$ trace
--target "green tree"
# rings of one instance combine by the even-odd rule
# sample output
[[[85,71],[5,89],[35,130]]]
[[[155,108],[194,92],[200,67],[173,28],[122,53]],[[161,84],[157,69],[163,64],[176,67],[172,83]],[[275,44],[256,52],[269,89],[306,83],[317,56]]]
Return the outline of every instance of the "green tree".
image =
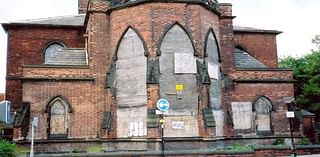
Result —
[[[320,35],[316,35],[314,39],[312,39],[312,43],[314,43],[315,44],[317,49],[319,50],[320,48]]]
[[[280,60],[279,65],[282,68],[288,68],[293,70],[294,79],[296,79],[295,88],[295,97],[296,103],[299,107],[310,111],[315,113],[318,115],[317,119],[320,119],[320,37],[318,34],[312,41],[312,43],[316,44],[317,50],[312,50],[312,53],[306,55],[302,57],[296,58],[290,56],[284,58]]]
[[[15,144],[5,140],[0,140],[0,156],[3,157],[12,157],[16,156],[16,146]]]

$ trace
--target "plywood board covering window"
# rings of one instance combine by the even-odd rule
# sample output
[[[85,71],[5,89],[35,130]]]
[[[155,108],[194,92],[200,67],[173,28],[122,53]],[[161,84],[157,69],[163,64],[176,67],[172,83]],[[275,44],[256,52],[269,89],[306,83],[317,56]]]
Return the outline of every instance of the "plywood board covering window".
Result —
[[[257,130],[258,131],[271,131],[271,113],[272,105],[270,101],[265,97],[260,97],[255,103],[256,118]]]
[[[206,57],[208,73],[209,75],[211,84],[210,85],[210,89],[209,93],[210,99],[210,106],[213,112],[216,123],[215,131],[215,135],[218,136],[223,136],[224,134],[224,113],[221,106],[221,86],[222,88],[221,81],[221,77],[222,75],[220,71],[219,56],[219,52],[217,43],[212,30],[210,30],[207,35],[206,44],[206,49],[205,49],[208,56],[209,57]]]
[[[137,32],[134,29],[130,28],[124,34],[118,47],[116,64],[115,85],[116,90],[117,110],[117,136],[120,137],[146,136],[146,126],[147,110],[146,106],[147,102],[147,86],[146,82],[147,60],[145,56],[145,51],[143,43]]]
[[[161,52],[161,56],[159,57],[160,71],[160,97],[167,99],[170,103],[170,109],[169,113],[175,115],[189,115],[197,113],[198,99],[198,90],[196,75],[197,74],[196,59],[194,55],[194,49],[191,40],[185,31],[182,27],[176,24],[177,25],[172,26],[163,38],[160,46]],[[179,92],[182,95],[178,95],[176,88],[176,84],[183,85],[183,90]]]
[[[68,133],[67,134],[68,128],[68,118],[69,108],[66,102],[62,99],[58,97],[51,101],[50,105],[49,106],[49,133],[50,137],[62,137],[60,136],[66,137]]]
[[[167,115],[165,118],[166,123],[164,127],[164,137],[194,137],[199,136],[198,123],[198,95],[197,74],[197,70],[195,53],[191,38],[188,35],[181,25],[175,24],[168,31],[162,39],[160,47],[161,55],[159,58],[160,74],[159,79],[160,93],[160,97],[168,100],[170,104],[170,108]]]
[[[247,129],[251,129],[252,119],[252,103],[250,102],[233,102],[231,103],[232,111],[232,117],[233,121],[234,129],[242,130]]]

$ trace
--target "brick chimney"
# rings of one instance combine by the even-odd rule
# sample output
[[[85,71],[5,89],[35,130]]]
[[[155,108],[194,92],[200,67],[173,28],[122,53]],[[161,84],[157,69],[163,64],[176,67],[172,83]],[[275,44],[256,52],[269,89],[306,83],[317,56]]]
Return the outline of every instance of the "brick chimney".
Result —
[[[85,14],[87,10],[88,1],[90,0],[78,0],[78,13],[81,14]]]

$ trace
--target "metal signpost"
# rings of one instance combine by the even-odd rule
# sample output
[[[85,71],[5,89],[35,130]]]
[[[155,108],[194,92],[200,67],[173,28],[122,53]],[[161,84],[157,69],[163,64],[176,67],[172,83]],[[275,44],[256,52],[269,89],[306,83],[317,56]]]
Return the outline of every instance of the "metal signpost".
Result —
[[[164,135],[163,130],[165,121],[163,115],[164,112],[168,111],[169,107],[169,103],[168,100],[164,99],[159,99],[157,102],[157,107],[160,111],[157,112],[160,113],[160,118],[161,132],[162,148],[161,156],[165,156],[164,149],[164,143],[165,143],[164,139]]]
[[[291,104],[294,100],[294,98],[290,97],[285,97],[284,96],[283,101],[286,103],[288,111],[287,110],[286,116],[289,120],[290,133],[292,146],[292,152],[291,156],[296,157],[295,147],[293,135],[292,126],[292,120],[295,116],[294,112],[294,108]]]
[[[32,124],[31,137],[31,144],[30,157],[34,157],[34,147],[33,149],[34,145],[34,136],[35,128],[37,128],[38,127],[39,119],[38,117],[34,117],[31,126]]]

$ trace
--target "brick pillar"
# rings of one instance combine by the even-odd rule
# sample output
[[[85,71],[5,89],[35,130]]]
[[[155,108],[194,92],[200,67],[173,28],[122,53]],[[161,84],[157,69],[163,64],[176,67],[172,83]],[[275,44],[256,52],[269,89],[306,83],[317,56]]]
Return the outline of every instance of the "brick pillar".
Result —
[[[219,11],[221,12],[220,21],[220,37],[221,55],[222,67],[223,73],[227,73],[231,71],[233,69],[234,61],[234,39],[233,24],[233,20],[234,16],[232,16],[232,5],[227,3],[223,3],[219,4]]]
[[[90,0],[78,0],[78,12],[79,14],[83,14],[86,13],[87,9],[88,1]]]
[[[100,129],[99,133],[102,137],[106,137],[105,130],[102,130],[101,125],[103,116],[103,112],[108,111],[114,111],[112,108],[113,100],[110,92],[106,88],[105,90],[106,73],[109,68],[111,62],[112,54],[110,47],[110,18],[106,11],[110,8],[110,4],[108,1],[94,0],[90,0],[90,2],[87,13],[86,18],[86,33],[88,37],[87,42],[87,47],[89,59],[88,58],[92,76],[96,80],[91,91],[91,96],[95,98],[92,101],[92,110],[95,112],[89,114],[95,114],[95,121]],[[115,132],[116,126],[112,125],[113,130],[112,128],[111,132]]]
[[[221,13],[219,30],[220,28],[220,44],[221,64],[222,72],[226,77],[230,77],[230,73],[234,70],[234,41],[233,22],[232,9],[232,5],[228,3],[220,3],[219,6],[219,10]],[[224,112],[225,118],[225,124],[224,129],[225,135],[229,137],[233,135],[233,127],[231,123],[230,125],[230,114],[227,112],[231,113],[231,98],[233,93],[233,89],[231,88],[225,88],[227,89],[223,91],[222,102],[222,108]],[[228,85],[225,86],[230,87],[231,87],[232,81],[228,81]]]

